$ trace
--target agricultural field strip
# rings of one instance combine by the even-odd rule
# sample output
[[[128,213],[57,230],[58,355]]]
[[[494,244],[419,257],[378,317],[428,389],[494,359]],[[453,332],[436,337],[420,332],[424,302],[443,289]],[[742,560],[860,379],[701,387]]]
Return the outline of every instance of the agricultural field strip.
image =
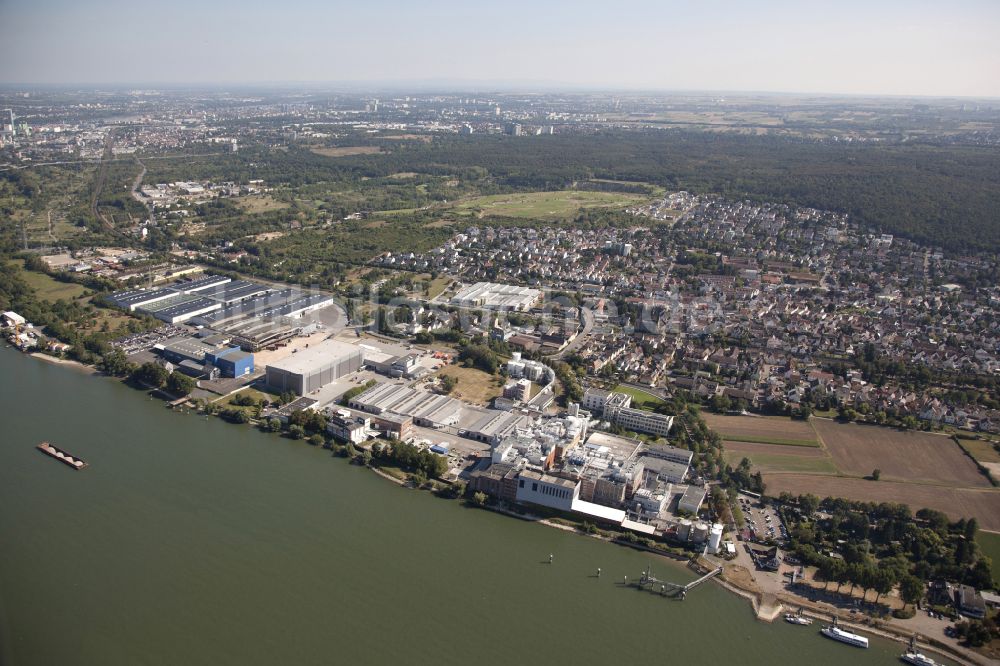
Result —
[[[914,510],[928,508],[940,510],[954,519],[975,516],[983,529],[1000,532],[1000,490],[989,488],[959,488],[930,484],[888,480],[872,481],[861,478],[803,473],[781,473],[763,472],[769,495],[776,495],[784,490],[796,494],[812,493],[820,497],[842,497],[858,501],[895,502],[907,504]]]

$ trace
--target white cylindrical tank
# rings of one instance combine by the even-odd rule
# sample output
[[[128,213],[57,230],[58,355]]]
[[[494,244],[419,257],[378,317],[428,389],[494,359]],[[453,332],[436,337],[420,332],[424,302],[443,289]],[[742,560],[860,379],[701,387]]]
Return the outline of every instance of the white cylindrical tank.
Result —
[[[689,541],[693,522],[687,519],[682,519],[678,525],[677,530],[677,538],[681,541]]]
[[[692,529],[690,540],[695,543],[702,543],[707,540],[709,532],[709,525],[704,522],[700,521],[695,523]]]
[[[712,525],[708,540],[708,546],[709,552],[714,553],[718,552],[721,544],[723,533],[723,525],[718,523]]]

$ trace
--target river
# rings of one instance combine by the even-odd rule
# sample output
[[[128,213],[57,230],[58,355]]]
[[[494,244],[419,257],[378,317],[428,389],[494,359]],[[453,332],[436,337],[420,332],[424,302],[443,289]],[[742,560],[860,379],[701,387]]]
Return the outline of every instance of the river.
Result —
[[[875,638],[869,651],[836,644],[818,635],[817,628],[756,622],[747,602],[711,583],[698,587],[682,603],[620,585],[651,564],[659,577],[680,582],[695,577],[681,565],[629,549],[404,489],[311,445],[192,414],[177,413],[116,382],[0,349],[0,662],[9,666],[233,664],[506,664],[517,661],[556,664],[618,663],[635,660],[654,663],[825,664],[896,664],[902,646]],[[88,469],[74,471],[33,448],[46,439],[91,463]]]

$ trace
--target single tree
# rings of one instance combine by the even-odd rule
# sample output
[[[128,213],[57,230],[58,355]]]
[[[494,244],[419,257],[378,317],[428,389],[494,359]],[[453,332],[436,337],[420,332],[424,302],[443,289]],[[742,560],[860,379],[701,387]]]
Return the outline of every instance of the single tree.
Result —
[[[907,604],[917,604],[923,596],[925,588],[923,580],[918,577],[911,574],[907,574],[902,576],[899,582],[900,598]]]

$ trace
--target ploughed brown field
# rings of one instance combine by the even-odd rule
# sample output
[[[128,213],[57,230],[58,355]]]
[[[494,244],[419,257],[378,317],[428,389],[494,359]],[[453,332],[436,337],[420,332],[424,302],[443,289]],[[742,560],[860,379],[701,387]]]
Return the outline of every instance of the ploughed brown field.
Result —
[[[915,512],[921,508],[935,509],[943,512],[952,519],[975,517],[981,528],[992,531],[1000,531],[1000,491],[993,489],[952,488],[940,486],[881,480],[877,482],[863,479],[809,474],[777,473],[764,473],[768,495],[777,495],[784,490],[796,495],[810,493],[820,497],[840,497],[860,501],[905,503]]]
[[[758,439],[797,440],[816,440],[816,435],[809,422],[782,417],[732,416],[714,414],[703,411],[702,416],[709,427],[720,434],[725,440],[738,440],[742,437],[749,437],[752,441]]]
[[[724,440],[724,450],[728,452],[738,452],[747,455],[752,458],[752,454],[779,455],[806,458],[825,458],[829,457],[823,449],[818,447],[793,446],[773,444],[767,444],[741,441]]]
[[[842,423],[816,417],[807,422],[776,417],[766,418],[704,414],[707,424],[723,436],[727,463],[734,465],[743,457],[750,458],[755,469],[763,473],[768,495],[776,496],[784,491],[794,494],[812,493],[820,497],[842,497],[858,501],[907,503],[914,511],[924,508],[938,509],[954,519],[975,516],[985,530],[1000,531],[1000,492],[950,437],[920,432],[908,432],[884,427]],[[880,481],[865,479],[876,469],[880,470]],[[815,448],[801,444],[810,439],[817,443]]]
[[[950,437],[920,432],[907,432],[883,427],[841,423],[824,419],[813,419],[811,423],[840,472],[849,476],[868,476],[876,468],[881,471],[881,479],[946,485],[950,486],[991,488],[990,482],[955,442]]]

